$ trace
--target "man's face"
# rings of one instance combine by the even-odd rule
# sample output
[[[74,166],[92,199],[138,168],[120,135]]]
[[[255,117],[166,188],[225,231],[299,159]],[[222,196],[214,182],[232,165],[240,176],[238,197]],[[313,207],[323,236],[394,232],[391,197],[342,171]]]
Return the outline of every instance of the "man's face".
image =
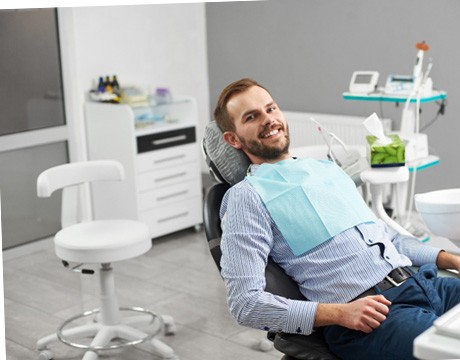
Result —
[[[274,162],[289,158],[290,156],[288,151],[289,143],[288,127],[283,115],[269,93],[263,88],[256,86],[252,86],[247,90],[231,98],[227,105],[227,109],[235,124],[235,132],[225,132],[224,137],[230,145],[245,152],[253,163]]]

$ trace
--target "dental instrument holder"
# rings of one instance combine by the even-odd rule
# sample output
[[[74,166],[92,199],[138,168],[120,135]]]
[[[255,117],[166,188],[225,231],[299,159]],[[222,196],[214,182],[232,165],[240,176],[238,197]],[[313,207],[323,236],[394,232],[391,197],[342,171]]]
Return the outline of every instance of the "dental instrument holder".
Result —
[[[403,166],[404,167],[378,168],[372,168],[365,170],[361,173],[361,178],[363,182],[369,184],[371,196],[372,209],[377,217],[378,217],[396,231],[404,235],[412,236],[412,234],[388,216],[388,215],[383,205],[383,190],[385,185],[389,184],[406,183],[409,179],[409,172],[407,167]]]
[[[412,180],[417,172],[439,164],[439,158],[435,156],[430,155],[424,158],[420,158],[417,156],[412,156],[411,152],[420,154],[421,150],[416,149],[421,146],[421,142],[412,141],[401,136],[406,145],[405,154],[405,160],[411,174]],[[380,92],[373,93],[365,95],[363,94],[354,94],[346,92],[342,95],[344,100],[372,101],[383,102],[406,103],[407,99],[406,95],[390,95]],[[397,191],[399,195],[399,198],[395,205],[397,209],[397,214],[401,219],[409,213],[408,205],[408,200],[412,202],[410,199],[408,182],[399,182],[394,187]],[[447,93],[444,91],[433,91],[429,97],[410,98],[410,104],[415,104],[417,100],[421,104],[447,99]],[[426,136],[419,133],[419,136]],[[407,224],[408,228],[412,224]],[[426,148],[428,149],[427,143]]]
[[[317,125],[317,129],[320,133],[327,147],[327,158],[338,165],[350,176],[357,186],[362,185],[360,174],[363,169],[367,168],[367,161],[363,158],[358,150],[348,148],[344,142],[336,135],[328,130],[320,123],[312,117],[309,119]],[[335,141],[338,144],[334,144]]]
[[[385,185],[406,182],[409,178],[409,173],[407,168],[403,166],[399,167],[374,169],[372,168],[363,168],[360,161],[361,157],[359,153],[353,152],[348,149],[343,141],[334,134],[327,130],[317,121],[313,118],[309,119],[318,125],[318,130],[321,134],[328,148],[327,157],[338,164],[343,167],[340,160],[347,159],[351,163],[346,166],[354,169],[357,165],[360,171],[356,173],[360,180],[355,179],[350,172],[344,169],[353,179],[356,184],[363,182],[368,184],[371,195],[372,210],[376,216],[386,223],[392,228],[402,234],[411,235],[408,231],[391,219],[386,212],[383,206],[383,191]],[[381,127],[381,122],[375,113],[365,120],[368,129],[374,129],[376,134],[383,136],[383,130]],[[345,154],[337,156],[337,152],[333,150],[333,141],[337,141]]]

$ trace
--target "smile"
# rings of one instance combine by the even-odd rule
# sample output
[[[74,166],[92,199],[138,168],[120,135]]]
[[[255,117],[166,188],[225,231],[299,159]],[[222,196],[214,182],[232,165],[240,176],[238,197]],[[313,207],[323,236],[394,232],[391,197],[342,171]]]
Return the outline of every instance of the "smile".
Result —
[[[271,131],[267,134],[261,137],[264,138],[268,138],[275,135],[279,133],[279,130],[277,129],[275,129]]]

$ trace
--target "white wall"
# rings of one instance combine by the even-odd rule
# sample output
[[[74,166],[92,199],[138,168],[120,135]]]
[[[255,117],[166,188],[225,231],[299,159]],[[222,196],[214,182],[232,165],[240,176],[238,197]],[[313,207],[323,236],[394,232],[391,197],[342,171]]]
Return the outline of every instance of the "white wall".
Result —
[[[70,127],[78,131],[83,120],[83,94],[87,94],[99,76],[117,74],[121,86],[136,85],[146,88],[169,87],[173,94],[191,95],[197,98],[200,123],[197,134],[198,138],[202,137],[204,125],[209,119],[209,97],[207,67],[205,8],[202,2],[192,4],[173,4],[93,7],[83,7],[60,9],[65,16],[60,17],[61,25],[68,28],[62,39],[63,51],[68,53],[62,59],[71,63],[68,69],[64,66],[64,82],[68,84],[67,100],[75,102],[70,117],[77,123]],[[72,159],[80,159],[82,155],[76,154]],[[78,141],[77,146],[82,147]]]

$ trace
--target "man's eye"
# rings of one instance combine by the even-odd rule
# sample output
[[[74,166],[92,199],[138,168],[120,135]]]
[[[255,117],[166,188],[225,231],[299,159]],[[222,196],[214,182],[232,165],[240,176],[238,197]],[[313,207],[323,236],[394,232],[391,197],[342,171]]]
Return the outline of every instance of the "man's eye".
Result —
[[[274,106],[270,107],[269,106],[268,111],[269,113],[275,111],[276,109],[276,107]]]
[[[250,115],[249,115],[246,117],[246,121],[252,120],[256,117],[252,114]]]

